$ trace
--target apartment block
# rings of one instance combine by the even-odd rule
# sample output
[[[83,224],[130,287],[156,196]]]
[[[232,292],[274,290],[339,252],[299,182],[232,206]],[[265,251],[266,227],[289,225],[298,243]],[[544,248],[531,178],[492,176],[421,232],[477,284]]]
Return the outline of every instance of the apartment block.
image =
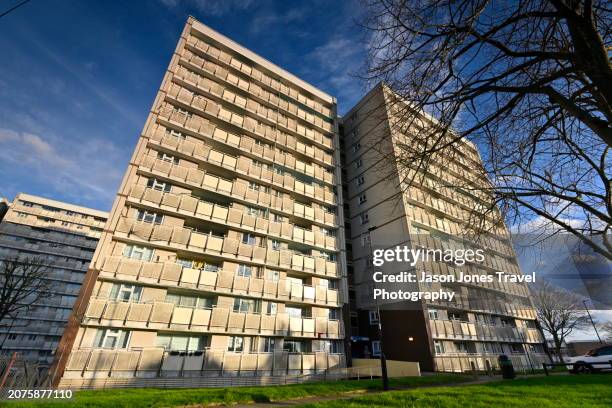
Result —
[[[108,213],[22,193],[16,196],[12,203],[5,201],[0,204],[0,213],[5,213],[0,223],[0,261],[18,259],[24,262],[34,259],[42,263],[51,293],[49,297],[26,297],[18,302],[28,307],[20,308],[15,318],[6,319],[0,323],[0,354],[11,355],[16,352],[26,361],[39,363],[42,369],[53,361],[55,351],[62,335],[107,218]],[[11,292],[21,297],[25,294],[25,290]]]
[[[335,99],[190,17],[180,38],[131,159],[91,265],[70,326],[62,341],[55,373],[64,386],[78,386],[101,378],[108,384],[126,379],[195,378],[202,387],[220,377],[251,377],[254,384],[272,376],[327,374],[345,366],[341,310],[346,298],[343,219],[338,126]]]
[[[468,247],[485,250],[485,262],[459,266],[446,262],[422,262],[416,265],[416,273],[425,272],[431,275],[492,274],[497,270],[513,276],[521,274],[506,228],[502,224],[476,242],[470,240],[466,231],[475,209],[484,208],[482,198],[477,193],[449,187],[466,180],[477,185],[489,182],[481,176],[482,162],[475,146],[467,141],[456,145],[443,163],[435,160],[425,173],[422,169],[411,171],[420,172],[409,185],[405,166],[397,166],[402,157],[400,146],[413,144],[415,128],[408,131],[398,125],[397,112],[407,108],[406,104],[386,86],[381,84],[368,93],[343,119],[342,134],[345,207],[347,215],[347,252],[351,253],[349,261],[349,277],[351,357],[379,357],[381,352],[381,334],[386,358],[393,360],[418,361],[424,371],[451,371],[488,370],[497,367],[497,356],[507,354],[518,368],[538,367],[545,358],[542,338],[526,285],[494,281],[490,283],[418,284],[418,291],[448,290],[457,293],[453,301],[434,301],[410,302],[411,306],[372,301],[372,291],[376,286],[371,279],[374,269],[371,256],[373,248],[393,248],[398,245],[413,248],[443,249]],[[435,120],[423,114],[422,122],[425,126]],[[382,323],[382,334],[378,329],[379,318]]]

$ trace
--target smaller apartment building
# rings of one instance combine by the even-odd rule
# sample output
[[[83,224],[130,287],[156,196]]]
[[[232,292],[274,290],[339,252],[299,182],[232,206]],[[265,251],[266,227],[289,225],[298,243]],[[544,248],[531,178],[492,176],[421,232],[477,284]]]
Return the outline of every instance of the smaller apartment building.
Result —
[[[462,185],[458,180],[468,180],[473,183],[489,183],[479,170],[483,164],[473,143],[461,143],[443,163],[435,160],[425,174],[419,172],[411,185],[405,184],[405,168],[397,165],[402,156],[400,145],[414,142],[412,133],[401,130],[394,115],[401,101],[385,85],[378,85],[343,118],[343,173],[345,200],[347,253],[351,253],[348,264],[350,309],[349,324],[351,340],[351,356],[358,358],[380,356],[381,345],[378,324],[382,318],[383,345],[387,359],[421,362],[421,370],[451,371],[484,370],[495,367],[500,354],[509,354],[516,367],[538,366],[545,357],[542,338],[526,285],[499,282],[472,284],[418,284],[408,290],[428,291],[449,290],[457,293],[453,301],[396,302],[381,302],[377,305],[372,299],[373,292],[371,253],[375,248],[392,248],[405,245],[413,249],[483,248],[486,255],[483,264],[467,264],[460,267],[446,262],[418,262],[415,272],[458,277],[460,273],[484,275],[500,271],[510,275],[521,274],[506,228],[502,226],[477,242],[471,242],[466,234],[473,210],[481,205],[483,198],[446,185]],[[406,264],[375,268],[388,274],[406,270]],[[433,120],[423,116],[423,123]]]
[[[4,259],[39,259],[43,261],[52,294],[29,307],[21,310],[15,319],[2,321],[0,328],[0,353],[5,356],[17,352],[26,361],[38,362],[43,366],[49,365],[53,360],[55,351],[79,291],[107,217],[107,213],[83,207],[22,193],[19,193],[11,203],[6,202],[4,207],[6,212],[0,223],[0,262]]]

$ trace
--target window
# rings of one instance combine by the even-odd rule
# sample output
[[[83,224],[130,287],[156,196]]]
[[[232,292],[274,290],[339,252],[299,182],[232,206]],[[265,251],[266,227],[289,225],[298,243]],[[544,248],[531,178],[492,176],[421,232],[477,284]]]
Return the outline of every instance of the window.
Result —
[[[24,218],[27,217],[28,214],[26,213],[21,212],[17,212],[17,216],[20,218]]]
[[[166,134],[167,134],[174,137],[185,141],[186,137],[182,132],[177,131],[173,129],[166,129]]]
[[[248,207],[246,212],[247,212],[248,215],[256,217],[260,216],[260,211],[258,208],[252,207]]]
[[[357,168],[361,168],[363,165],[363,160],[360,158],[355,161],[355,167]]]
[[[359,143],[357,143],[353,145],[353,151],[354,153],[360,150],[361,148],[361,144]]]
[[[438,311],[434,309],[430,309],[429,311],[428,309],[429,319],[434,320],[439,320]]]
[[[70,223],[66,221],[62,221],[61,224],[63,226],[70,226]]]
[[[292,307],[286,306],[285,309],[285,311],[289,317],[303,317],[303,309],[298,307]]]
[[[207,344],[208,337],[202,336],[171,335],[164,335],[158,334],[156,340],[156,346],[164,347],[167,351],[197,351],[204,350]]]
[[[370,236],[369,232],[368,232],[361,235],[361,245],[364,246],[368,245],[370,242]]]
[[[158,152],[157,157],[160,160],[175,164],[176,165],[180,164],[179,163],[179,158],[169,154],[161,152]]]
[[[129,337],[129,332],[124,330],[112,329],[98,329],[96,336],[94,340],[94,346],[102,348],[111,348],[113,349],[118,348],[122,349],[127,348]]]
[[[365,224],[367,224],[369,221],[369,217],[367,212],[365,213],[360,214],[360,221],[362,225]]]
[[[375,311],[369,311],[369,320],[371,325],[374,325],[379,323],[379,318],[378,311],[374,310]]]
[[[305,347],[303,343],[303,342],[295,340],[285,340],[283,346],[283,350],[289,352],[294,352],[296,353],[305,351]]]
[[[363,175],[360,175],[357,179],[357,185],[360,186],[364,184],[365,183],[365,179]]]
[[[256,237],[254,234],[248,233],[243,233],[242,239],[242,243],[250,245],[255,245],[256,241]]]
[[[443,342],[435,340],[434,343],[434,349],[436,354],[440,354],[445,352]]]
[[[149,261],[152,257],[153,251],[152,249],[140,246],[130,244],[125,246],[123,252],[123,256],[129,258],[133,259]]]
[[[454,342],[455,348],[457,352],[466,353],[467,353],[468,349],[467,348],[467,344],[464,342]]]
[[[340,353],[340,351],[339,342],[335,341],[324,341],[323,344],[323,350],[321,351],[325,351],[331,354],[335,354]]]
[[[146,261],[150,261],[153,256],[153,249],[147,248],[142,246],[132,245],[130,244],[125,246],[123,252],[123,256],[128,258]]]
[[[337,309],[329,309],[328,316],[329,320],[338,320],[339,318],[339,310]]]
[[[512,344],[510,345],[511,349],[511,352],[514,353],[523,353],[524,351],[524,350],[521,344]]]
[[[202,297],[183,295],[169,293],[166,295],[165,302],[172,303],[178,306],[185,307],[201,309],[209,309],[214,306],[214,302],[213,298],[207,297]]]
[[[142,291],[142,287],[141,286],[122,284],[113,284],[110,294],[109,298],[113,300],[125,301],[129,302],[130,301],[138,302],[140,299]]]
[[[35,341],[37,337],[35,334],[29,334],[27,338],[28,341]]]
[[[252,313],[260,313],[260,300],[241,298],[235,298],[234,301],[233,312]]]
[[[17,335],[13,333],[9,333],[11,334],[8,334],[8,340],[15,340],[17,339]]]
[[[448,316],[449,320],[464,321],[468,321],[467,317],[462,315],[461,313],[455,312],[448,312]]]
[[[273,239],[271,242],[272,246],[272,249],[277,250],[279,250],[281,247],[281,242]]]
[[[278,282],[280,278],[280,272],[276,270],[267,270],[266,273],[266,278],[274,282]]]
[[[238,276],[247,277],[251,277],[252,275],[252,270],[251,266],[246,265],[242,264],[239,264],[237,270],[237,274]]]
[[[597,356],[601,356],[612,355],[612,347],[601,347],[603,348],[598,349],[596,353]]]
[[[156,190],[166,192],[170,192],[171,190],[171,185],[168,183],[159,180],[155,178],[150,178],[147,183],[147,187],[152,188]]]
[[[364,204],[367,200],[366,194],[363,194],[359,196],[359,205],[360,205]]]
[[[274,214],[273,221],[277,223],[280,223],[284,221],[284,217],[278,214]]]
[[[267,302],[266,313],[268,315],[276,315],[277,313],[278,308],[278,304],[274,302],[269,302],[271,301]]]
[[[380,341],[372,341],[372,355],[378,357],[381,355]]]
[[[275,338],[269,337],[263,337],[261,339],[263,343],[262,351],[265,352],[273,352],[275,348]]]
[[[228,351],[233,352],[243,352],[244,338],[240,336],[230,336],[229,338],[228,347]]]
[[[21,201],[21,204],[25,207],[32,207],[33,205],[33,203],[25,201]]]
[[[138,210],[137,219],[138,221],[142,221],[148,223],[150,223],[161,224],[163,220],[163,215],[152,211],[144,210]]]
[[[253,182],[249,182],[249,184],[248,188],[251,190],[256,191],[260,191],[260,187],[261,188],[263,187]]]

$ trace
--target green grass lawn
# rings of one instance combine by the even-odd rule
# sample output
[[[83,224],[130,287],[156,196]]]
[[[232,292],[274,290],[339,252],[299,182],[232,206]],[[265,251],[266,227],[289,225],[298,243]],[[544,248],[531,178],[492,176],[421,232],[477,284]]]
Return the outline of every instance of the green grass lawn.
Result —
[[[386,407],[438,407],[442,408],[489,407],[534,407],[541,408],[612,407],[612,374],[595,374],[578,376],[560,375],[545,377],[535,377],[505,381],[500,381],[479,385],[468,385],[457,387],[435,387],[402,391],[397,391],[336,401],[331,401],[301,406],[305,408]]]
[[[0,405],[12,408],[23,407],[34,407],[38,408],[47,407],[106,407],[110,408],[121,407],[134,407],[138,408],[159,407],[172,407],[186,405],[212,405],[242,403],[277,401],[313,396],[327,396],[350,392],[368,391],[379,390],[381,386],[381,380],[363,380],[359,381],[337,381],[281,386],[214,388],[182,389],[113,389],[90,391],[76,391],[74,399],[66,401],[18,401],[5,403]],[[390,383],[391,387],[401,387],[458,383],[473,380],[470,376],[446,374],[440,374],[431,376],[392,379]]]

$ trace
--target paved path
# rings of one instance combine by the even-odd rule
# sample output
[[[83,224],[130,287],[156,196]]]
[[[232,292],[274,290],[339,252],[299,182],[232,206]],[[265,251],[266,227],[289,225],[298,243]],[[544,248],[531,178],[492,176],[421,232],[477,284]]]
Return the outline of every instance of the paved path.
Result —
[[[232,405],[232,408],[261,408],[284,407],[294,407],[302,405],[335,400],[345,400],[365,395],[379,394],[384,392],[380,390],[370,391],[360,391],[350,392],[324,397],[326,396],[316,396],[297,399],[293,399],[275,402],[256,403],[236,405]],[[416,386],[395,387],[390,390],[404,390],[437,387],[446,387],[482,384],[494,381],[501,380],[501,376],[498,375],[494,376],[481,376],[472,381],[457,383]]]

